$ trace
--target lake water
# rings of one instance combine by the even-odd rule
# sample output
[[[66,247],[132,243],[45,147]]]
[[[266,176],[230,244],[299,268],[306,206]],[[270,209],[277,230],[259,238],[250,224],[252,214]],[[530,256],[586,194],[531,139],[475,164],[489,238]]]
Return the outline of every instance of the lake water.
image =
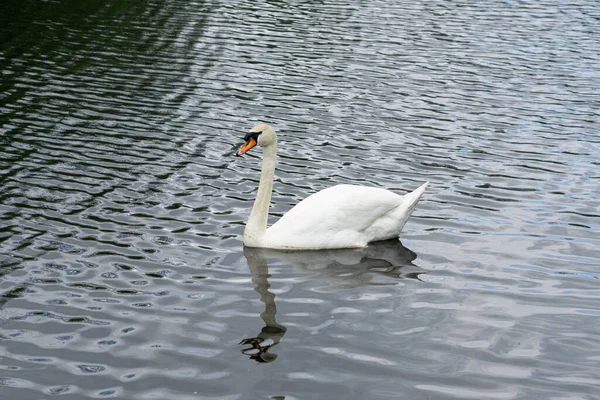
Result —
[[[134,399],[599,399],[600,371],[600,4],[595,0],[319,1],[5,0],[0,9],[0,399],[107,398]],[[381,243],[364,250],[286,253],[243,249],[242,235],[258,182],[261,154],[258,149],[245,158],[232,157],[246,132],[256,122],[270,122],[278,130],[280,147],[270,222],[309,194],[337,183],[354,183],[406,192],[429,180],[429,187],[398,241]]]

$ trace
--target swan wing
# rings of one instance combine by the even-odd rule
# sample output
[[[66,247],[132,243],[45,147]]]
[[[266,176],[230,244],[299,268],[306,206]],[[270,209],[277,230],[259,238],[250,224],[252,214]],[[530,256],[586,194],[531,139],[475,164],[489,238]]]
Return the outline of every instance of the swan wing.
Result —
[[[352,185],[337,185],[314,194],[301,201],[272,226],[267,231],[265,239],[272,248],[323,248],[362,247],[372,240],[379,240],[384,238],[374,238],[370,228],[377,226],[389,225],[386,220],[393,224],[392,217],[390,212],[402,204],[404,197],[385,189]]]

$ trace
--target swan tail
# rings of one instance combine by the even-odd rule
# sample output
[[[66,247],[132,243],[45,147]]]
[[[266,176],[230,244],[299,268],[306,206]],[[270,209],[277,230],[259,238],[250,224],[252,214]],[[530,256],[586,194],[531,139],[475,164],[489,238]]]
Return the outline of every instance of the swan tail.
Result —
[[[429,182],[426,182],[418,188],[411,192],[404,195],[403,207],[405,206],[410,215],[414,209],[428,186]]]
[[[429,182],[426,182],[418,188],[413,191],[408,193],[403,196],[404,198],[402,202],[398,208],[396,212],[400,220],[398,224],[399,228],[397,232],[398,237],[402,229],[415,209],[417,204],[428,186]]]

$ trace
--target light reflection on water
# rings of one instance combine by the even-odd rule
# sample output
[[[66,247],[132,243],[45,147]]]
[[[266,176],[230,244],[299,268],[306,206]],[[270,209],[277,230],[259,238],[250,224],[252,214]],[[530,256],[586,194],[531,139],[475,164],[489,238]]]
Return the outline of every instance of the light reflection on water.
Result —
[[[597,49],[600,9],[595,1],[419,2],[219,2],[151,1],[141,3],[88,1],[75,7],[69,2],[8,1],[0,6],[0,388],[1,398],[37,399],[55,395],[77,398],[289,398],[496,398],[594,398],[598,382],[600,224],[599,57]],[[275,125],[281,141],[270,222],[310,193],[341,182],[386,187],[403,193],[428,180],[431,184],[398,242],[382,243],[361,251],[282,253],[244,249],[240,239],[258,182],[260,152],[241,162],[231,157],[247,129],[260,120]]]

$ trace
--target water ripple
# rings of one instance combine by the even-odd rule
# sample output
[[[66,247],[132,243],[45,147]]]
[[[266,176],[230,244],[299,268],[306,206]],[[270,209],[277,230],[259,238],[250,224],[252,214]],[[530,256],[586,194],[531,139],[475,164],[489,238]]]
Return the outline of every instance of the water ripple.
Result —
[[[173,1],[69,3],[7,0],[0,8],[0,185],[0,344],[3,361],[0,384],[7,397],[30,399],[58,395],[86,398],[372,398],[594,398],[597,379],[598,262],[600,258],[599,113],[599,5],[592,1],[419,2],[397,1],[257,2]],[[258,120],[276,125],[280,145],[271,223],[308,194],[337,183],[357,183],[405,192],[427,180],[432,183],[402,235],[402,243],[386,243],[363,252],[271,253],[242,251],[241,235],[259,179],[260,152],[236,160],[232,156],[247,129]]]

